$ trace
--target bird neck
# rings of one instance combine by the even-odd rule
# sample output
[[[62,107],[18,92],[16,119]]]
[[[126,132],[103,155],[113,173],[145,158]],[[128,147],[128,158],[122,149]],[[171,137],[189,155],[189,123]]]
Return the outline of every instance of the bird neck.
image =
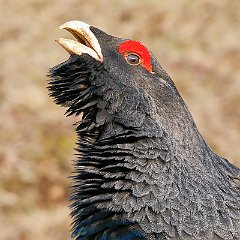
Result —
[[[212,214],[218,209],[217,215],[225,214],[227,223],[232,221],[230,214],[222,213],[228,208],[240,208],[238,194],[235,187],[228,182],[223,182],[222,179],[234,174],[234,170],[228,162],[213,153],[197,131],[192,131],[192,138],[187,141],[180,134],[170,136],[170,132],[159,131],[157,136],[138,136],[133,132],[128,136],[119,135],[113,140],[110,135],[103,137],[99,129],[86,134],[80,133],[78,146],[79,158],[76,163],[72,197],[73,203],[73,214],[76,219],[75,229],[76,234],[83,228],[80,223],[85,221],[87,216],[92,215],[96,216],[95,225],[97,229],[103,223],[99,219],[105,214],[111,224],[118,227],[122,224],[126,227],[137,230],[138,234],[149,232],[157,224],[163,229],[168,229],[168,234],[180,238],[176,231],[192,228],[196,230],[203,229],[206,234],[213,228],[219,226],[218,218],[210,218]],[[190,216],[191,220],[186,224],[189,214],[189,209],[195,209],[200,212]],[[236,198],[225,204],[229,196],[235,194]],[[222,226],[229,235],[228,223]],[[115,215],[118,220],[118,225],[112,224]],[[179,229],[175,229],[174,221],[178,221]],[[177,139],[171,140],[174,136]],[[125,232],[133,231],[129,229]]]

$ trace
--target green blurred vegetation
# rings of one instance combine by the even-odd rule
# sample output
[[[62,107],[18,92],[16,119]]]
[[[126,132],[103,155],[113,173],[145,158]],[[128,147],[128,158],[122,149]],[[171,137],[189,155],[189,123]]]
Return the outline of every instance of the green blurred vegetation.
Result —
[[[240,70],[240,27],[240,0],[198,0],[160,1],[154,0],[146,1],[132,0],[114,1],[98,0],[86,1],[76,0],[62,1],[31,0],[21,1],[0,1],[1,17],[0,54],[0,109],[1,113],[0,124],[0,239],[35,240],[69,239],[69,229],[68,190],[71,161],[74,157],[73,150],[75,139],[73,123],[74,119],[67,119],[63,116],[64,110],[55,105],[48,96],[46,76],[48,68],[67,59],[67,53],[53,42],[56,37],[70,36],[65,32],[59,31],[58,27],[66,21],[75,19],[84,21],[100,28],[113,35],[140,40],[153,51],[163,66],[172,77],[190,109],[202,134],[215,151],[240,167]]]

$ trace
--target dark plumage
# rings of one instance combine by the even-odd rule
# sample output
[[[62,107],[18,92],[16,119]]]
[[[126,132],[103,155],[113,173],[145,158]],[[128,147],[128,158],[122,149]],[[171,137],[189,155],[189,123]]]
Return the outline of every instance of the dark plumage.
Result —
[[[71,25],[62,27],[72,32],[77,40],[76,44],[83,49],[81,43],[88,46],[87,52],[76,52],[70,45],[63,47],[71,53],[70,58],[65,62],[51,69],[49,85],[50,96],[54,98],[56,103],[68,107],[67,115],[79,115],[83,113],[82,120],[75,125],[78,138],[77,147],[78,158],[75,163],[75,172],[72,183],[71,204],[73,220],[72,238],[79,240],[98,239],[98,240],[163,239],[240,239],[240,170],[224,159],[215,154],[209,147],[200,134],[189,111],[171,79],[159,64],[154,56],[147,49],[137,42],[111,36],[94,27],[84,27],[79,31]],[[95,47],[93,43],[99,43],[100,50]],[[90,52],[90,48],[95,51],[96,57]],[[90,32],[94,34],[93,39],[89,37]],[[62,38],[59,43],[64,46]]]

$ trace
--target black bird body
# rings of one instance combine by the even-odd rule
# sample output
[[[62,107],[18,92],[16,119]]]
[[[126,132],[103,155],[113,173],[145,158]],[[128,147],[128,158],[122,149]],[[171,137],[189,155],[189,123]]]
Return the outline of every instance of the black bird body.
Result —
[[[67,114],[83,115],[81,121],[75,126],[78,138],[77,147],[78,158],[75,162],[75,173],[73,177],[71,200],[73,223],[72,235],[74,239],[81,240],[96,239],[100,240],[161,239],[240,239],[240,170],[213,152],[206,143],[200,134],[189,111],[171,79],[158,63],[154,56],[150,53],[150,66],[144,63],[146,55],[141,56],[140,44],[134,54],[141,57],[141,64],[129,64],[126,58],[131,51],[120,53],[120,46],[128,40],[111,36],[94,27],[89,27],[101,47],[102,61],[98,60],[86,53],[80,54],[71,53],[70,58],[65,62],[51,69],[49,86],[50,94],[57,104],[68,107]]]

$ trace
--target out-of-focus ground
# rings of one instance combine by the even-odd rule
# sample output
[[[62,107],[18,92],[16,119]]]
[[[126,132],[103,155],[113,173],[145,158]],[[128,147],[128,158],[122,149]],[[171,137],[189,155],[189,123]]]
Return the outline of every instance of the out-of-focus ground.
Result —
[[[0,2],[1,15],[0,54],[0,187],[0,240],[50,240],[54,239],[63,240],[70,239],[69,232],[68,187],[69,181],[67,177],[71,170],[70,164],[75,155],[73,150],[75,139],[73,123],[75,119],[67,119],[63,116],[64,110],[55,105],[49,97],[46,88],[46,75],[48,68],[67,59],[68,54],[53,42],[55,38],[70,35],[62,31],[57,28],[66,21],[76,19],[81,20],[96,26],[113,35],[128,38],[138,39],[150,48],[173,79],[188,105],[201,132],[214,151],[240,166],[240,43],[240,0],[200,0],[158,1],[154,0],[144,1],[134,0],[112,1],[96,0],[88,1],[74,0],[64,1],[30,0],[22,1],[14,0]]]

